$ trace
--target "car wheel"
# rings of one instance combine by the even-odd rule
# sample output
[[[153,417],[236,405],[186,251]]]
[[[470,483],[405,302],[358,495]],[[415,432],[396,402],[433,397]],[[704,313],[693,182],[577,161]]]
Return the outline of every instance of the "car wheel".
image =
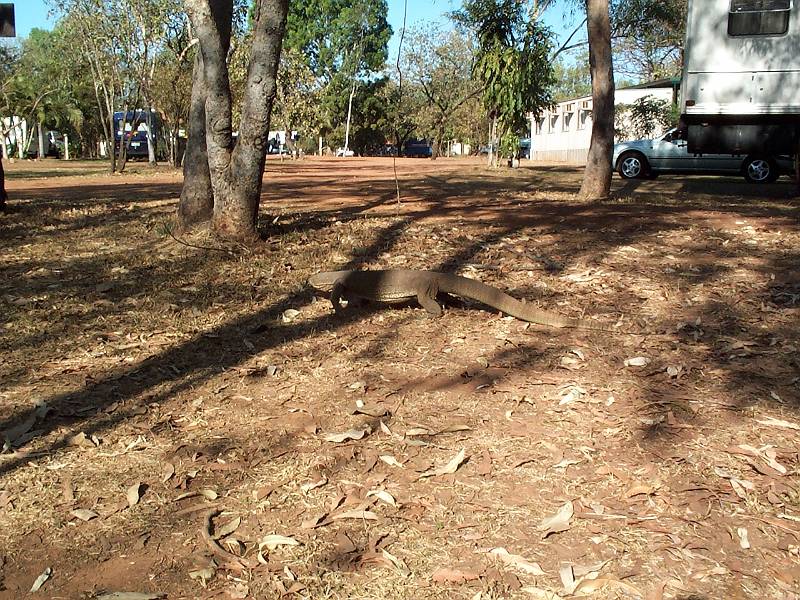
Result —
[[[634,179],[647,177],[650,173],[650,166],[645,156],[638,152],[627,152],[622,154],[618,160],[617,167],[618,173],[625,179]]]
[[[770,183],[775,181],[779,175],[776,164],[771,158],[760,156],[748,157],[743,166],[743,174],[746,180],[750,183]]]

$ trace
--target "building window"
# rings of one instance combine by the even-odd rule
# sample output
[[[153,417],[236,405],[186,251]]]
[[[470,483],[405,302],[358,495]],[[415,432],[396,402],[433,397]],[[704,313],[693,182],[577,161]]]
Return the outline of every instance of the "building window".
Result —
[[[565,112],[563,116],[562,130],[566,132],[570,130],[573,116],[574,112]]]
[[[537,135],[541,135],[542,133],[543,126],[544,122],[544,119],[540,119],[535,122],[535,134]]]
[[[591,117],[591,109],[582,109],[579,111],[577,129],[582,130],[586,128],[588,119]]]
[[[549,129],[549,133],[555,133],[557,130],[558,118],[558,114],[551,114],[550,117]]]
[[[789,23],[792,0],[731,0],[728,21],[728,35],[733,36],[779,35],[787,33]]]

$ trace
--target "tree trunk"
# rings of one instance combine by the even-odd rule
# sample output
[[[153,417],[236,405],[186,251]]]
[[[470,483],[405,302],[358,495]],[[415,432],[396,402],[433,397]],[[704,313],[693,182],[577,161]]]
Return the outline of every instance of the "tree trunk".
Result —
[[[38,160],[42,160],[45,155],[43,130],[41,122],[37,122],[38,147]]]
[[[116,134],[113,109],[106,114],[107,121],[106,119],[102,119],[103,124],[103,136],[105,137],[107,157],[109,158],[109,168],[112,175],[116,170],[116,151],[115,144]],[[98,104],[102,109],[102,105],[98,95]]]
[[[344,148],[345,152],[344,156],[346,157],[349,149],[349,143],[350,131],[352,112],[352,107],[356,86],[356,80],[354,75],[348,103],[348,108],[346,124],[345,137],[345,144]]]
[[[127,120],[128,110],[128,106],[126,103],[123,108],[123,116],[120,125],[121,130],[119,151],[118,158],[118,172],[123,173],[127,164],[127,156],[128,146],[130,142],[130,139],[126,140],[126,131],[128,123]],[[134,134],[134,121],[131,124],[131,130],[129,138]]]
[[[186,6],[200,42],[206,93],[206,126],[208,159],[214,200],[212,228],[223,237],[245,241],[257,240],[257,218],[268,142],[271,111],[277,89],[276,77],[288,8],[288,0],[258,0],[253,11],[253,40],[242,108],[240,135],[234,147],[232,131],[231,93],[226,59],[230,43],[232,0],[186,0]]]
[[[4,171],[2,162],[2,158],[0,158],[0,212],[4,212],[8,209],[6,205],[8,200],[7,195],[5,188],[4,177]]]
[[[578,197],[584,200],[599,200],[607,197],[610,191],[612,174],[612,160],[614,140],[614,81],[610,33],[609,0],[587,0],[587,20],[593,105],[592,110],[593,125],[589,152],[582,185]]]
[[[25,151],[25,140],[26,134],[25,121],[24,121],[17,117],[17,118],[12,117],[12,119],[16,119],[15,132],[15,136],[17,147],[17,153],[19,159],[23,159]]]
[[[146,125],[147,129],[146,133],[146,137],[148,148],[148,162],[150,166],[156,166],[157,164],[155,152],[155,137],[153,134],[153,125],[154,121],[151,108],[150,107],[151,103],[146,99],[146,105],[148,106],[148,110],[146,120]]]
[[[206,144],[206,117],[205,108],[206,98],[202,59],[199,50],[194,61],[190,109],[187,132],[188,136],[183,165],[184,181],[178,209],[178,221],[180,229],[186,230],[200,223],[210,221],[213,213],[214,197],[213,197]]]
[[[490,138],[488,152],[488,166],[492,167],[495,166],[495,156],[498,150],[495,143],[495,139],[497,134],[497,118],[495,114],[492,119],[490,133]]]

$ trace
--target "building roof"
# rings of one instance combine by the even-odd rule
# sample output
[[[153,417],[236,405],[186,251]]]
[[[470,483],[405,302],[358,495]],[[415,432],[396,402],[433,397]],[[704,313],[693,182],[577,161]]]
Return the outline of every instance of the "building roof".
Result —
[[[617,87],[616,90],[654,89],[672,89],[677,88],[680,84],[681,78],[665,78],[634,85],[628,85]],[[554,104],[558,105],[592,98],[592,94],[590,93],[585,95],[572,97],[561,100]]]
[[[674,88],[680,85],[680,76],[675,78],[665,78],[634,85],[627,85],[617,89],[644,89],[667,88]]]

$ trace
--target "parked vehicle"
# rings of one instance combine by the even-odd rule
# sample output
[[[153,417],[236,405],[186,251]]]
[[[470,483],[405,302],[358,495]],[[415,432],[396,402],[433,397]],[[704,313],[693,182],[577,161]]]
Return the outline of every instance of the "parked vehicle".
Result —
[[[681,91],[681,119],[687,130],[688,151],[692,153],[726,153],[750,156],[797,155],[800,142],[800,45],[800,2],[791,0],[689,0]]]
[[[152,112],[144,110],[129,111],[125,116],[122,111],[114,113],[115,141],[115,149],[118,153],[120,142],[123,138],[122,126],[124,117],[124,139],[128,146],[127,154],[128,158],[149,158],[147,135],[148,123],[152,128],[152,137],[154,145],[157,144],[158,132],[160,125],[160,118],[157,112]],[[154,147],[155,154],[158,147]]]
[[[425,140],[410,140],[404,145],[403,155],[407,157],[430,158],[432,155],[432,146]]]
[[[337,148],[335,152],[335,156],[340,157],[352,157],[355,155],[353,150],[343,148],[339,147],[341,148]]]
[[[64,150],[64,139],[62,134],[57,131],[50,130],[43,132],[43,140],[44,146],[42,150],[42,156],[46,157],[61,158]],[[32,140],[26,155],[29,159],[37,158],[39,153],[38,136],[34,130]]]
[[[776,156],[768,154],[698,154],[690,152],[684,131],[673,129],[660,138],[626,142],[615,144],[612,162],[614,168],[624,178],[629,179],[653,177],[663,173],[730,174],[741,174],[751,183],[766,183],[775,181],[781,173],[790,173],[792,168],[792,159],[788,155]]]
[[[519,143],[520,147],[520,158],[529,159],[531,158],[531,154],[532,148],[531,138],[521,138]]]

